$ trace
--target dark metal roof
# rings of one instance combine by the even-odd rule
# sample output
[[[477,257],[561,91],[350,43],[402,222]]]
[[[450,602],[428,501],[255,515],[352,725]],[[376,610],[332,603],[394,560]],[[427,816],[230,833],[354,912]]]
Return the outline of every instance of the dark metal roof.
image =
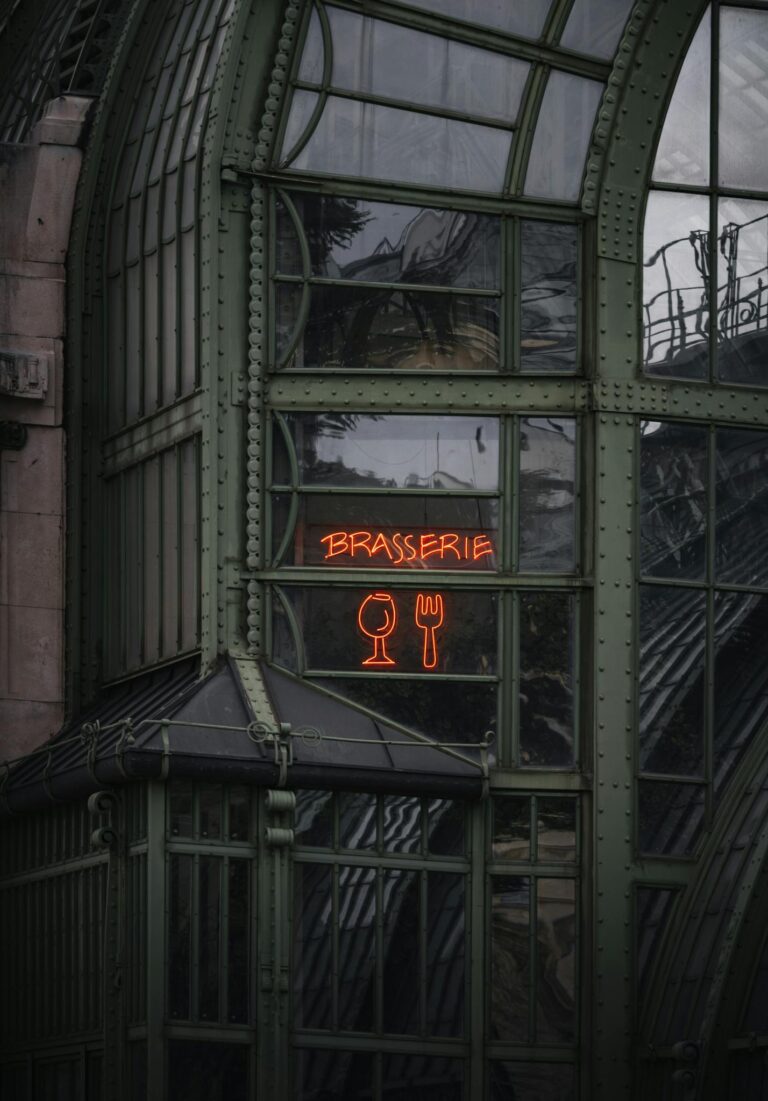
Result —
[[[77,799],[102,788],[144,778],[201,778],[221,782],[236,780],[265,786],[324,787],[480,797],[486,773],[483,748],[449,746],[390,727],[343,700],[287,674],[263,667],[251,659],[226,660],[201,678],[196,657],[137,677],[108,690],[95,706],[72,722],[47,744],[23,758],[0,766],[0,814],[14,813],[50,803]]]

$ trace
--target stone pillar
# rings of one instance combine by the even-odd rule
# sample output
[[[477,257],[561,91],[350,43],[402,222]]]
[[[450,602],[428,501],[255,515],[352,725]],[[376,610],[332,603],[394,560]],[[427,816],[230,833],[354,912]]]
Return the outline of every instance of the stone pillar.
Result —
[[[63,96],[50,101],[26,144],[0,144],[0,421],[23,425],[27,440],[19,450],[0,449],[0,761],[19,755],[42,743],[60,727],[64,712],[64,529],[65,443],[63,423],[63,388],[65,320],[65,265],[76,186],[82,159],[79,144],[91,97]]]

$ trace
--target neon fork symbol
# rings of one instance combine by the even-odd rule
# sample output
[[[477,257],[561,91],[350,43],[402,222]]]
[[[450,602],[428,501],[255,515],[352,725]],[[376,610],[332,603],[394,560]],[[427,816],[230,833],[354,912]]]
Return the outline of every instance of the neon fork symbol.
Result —
[[[430,595],[419,593],[416,600],[415,621],[418,627],[424,631],[423,656],[423,668],[432,669],[436,667],[438,659],[438,654],[435,634],[437,629],[442,626],[444,617],[444,605],[442,595],[438,593]]]

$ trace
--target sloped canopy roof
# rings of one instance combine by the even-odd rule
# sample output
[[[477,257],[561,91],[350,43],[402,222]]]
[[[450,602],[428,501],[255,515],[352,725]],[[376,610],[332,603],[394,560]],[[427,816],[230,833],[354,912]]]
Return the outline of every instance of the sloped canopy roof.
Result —
[[[345,701],[283,673],[261,667],[254,661],[224,661],[212,672],[200,678],[196,659],[190,659],[134,679],[108,691],[97,705],[68,726],[47,745],[4,768],[0,780],[0,813],[13,813],[55,801],[74,800],[107,786],[148,778],[202,778],[215,781],[248,781],[262,786],[329,787],[402,792],[406,791],[475,797],[481,796],[485,772],[481,749],[457,749],[390,727]]]

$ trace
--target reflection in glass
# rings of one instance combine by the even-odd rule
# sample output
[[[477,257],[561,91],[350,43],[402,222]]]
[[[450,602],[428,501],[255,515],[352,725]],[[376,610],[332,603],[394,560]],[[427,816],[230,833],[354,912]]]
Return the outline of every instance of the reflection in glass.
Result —
[[[333,43],[333,69],[331,83],[334,88],[441,108],[509,123],[515,122],[529,68],[528,63],[494,52],[385,21],[364,17],[354,12],[328,6],[326,10],[330,21]]]
[[[442,624],[436,631],[437,662],[433,668],[424,665],[424,637],[417,620],[417,593],[411,590],[396,589],[389,592],[396,609],[396,626],[386,640],[386,650],[393,664],[381,666],[386,677],[397,673],[437,673],[494,675],[496,667],[497,630],[496,597],[492,593],[450,591],[443,594],[444,615]],[[294,611],[302,635],[308,668],[347,671],[362,670],[371,650],[371,640],[360,631],[358,612],[371,589],[289,586],[283,590]]]
[[[298,80],[319,85],[322,81],[324,61],[324,47],[322,31],[319,17],[314,5],[311,10],[310,19],[303,47],[301,61],[298,73]]]
[[[566,1043],[575,1039],[575,993],[577,953],[575,880],[563,878],[539,878],[536,883],[537,899],[537,968],[538,981],[536,987],[537,1015],[537,1040],[541,1042]]]
[[[705,576],[708,495],[707,428],[654,421],[644,421],[641,427],[641,490],[640,511],[641,571],[645,576],[700,579]]]
[[[517,1101],[576,1101],[576,1077],[574,1067],[568,1064],[547,1062],[536,1063],[517,1061],[500,1062],[495,1060],[490,1063],[490,1101],[508,1101],[513,1098]]]
[[[373,1097],[374,1065],[374,1055],[368,1052],[351,1052],[310,1048],[304,1049],[298,1048],[298,1064],[296,1101],[317,1101],[321,1098],[332,1098],[336,1101],[359,1101]]]
[[[355,286],[310,285],[309,309],[298,344],[287,362],[291,339],[298,323],[302,297],[301,284],[278,282],[276,286],[277,361],[281,365],[296,369],[353,370],[374,369],[394,371],[497,371],[499,367],[499,300],[497,296],[465,295]]]
[[[384,1054],[382,1058],[382,1098],[386,1101],[451,1101],[462,1101],[464,1095],[464,1061],[437,1055]]]
[[[303,226],[310,256],[311,274],[317,277],[385,283],[403,282],[449,287],[494,290],[500,287],[500,219],[494,216],[351,198],[294,192],[291,197]],[[294,227],[283,207],[278,207],[277,271],[281,274],[301,274]]]
[[[418,872],[396,869],[382,871],[383,962],[382,979],[383,1027],[385,1032],[400,1034],[417,1033],[419,1026],[419,1004],[421,969],[420,964],[420,877]]]
[[[520,741],[521,763],[525,766],[566,767],[573,764],[574,682],[573,639],[574,599],[558,592],[520,593],[519,612],[520,655]]]
[[[250,1095],[249,1077],[250,1047],[246,1044],[231,1044],[183,1040],[168,1040],[168,1098],[189,1101],[247,1101]]]
[[[170,864],[170,883],[169,928],[173,930],[173,936],[169,938],[168,991],[169,1017],[187,1019],[191,1017],[191,1003],[190,990],[192,947],[192,874],[193,857],[172,852],[169,856]]]
[[[604,89],[604,84],[570,74],[552,70],[549,75],[534,135],[523,192],[528,196],[571,201],[576,201],[579,196],[586,157],[597,108]]]
[[[724,6],[720,9],[719,74],[719,185],[728,187],[761,189],[768,171],[768,13]]]
[[[296,804],[294,828],[297,845],[330,848],[333,844],[333,793],[329,791],[309,790],[301,790],[296,793]]]
[[[491,1016],[490,1039],[495,1040],[525,1042],[529,1039],[529,1002],[531,979],[531,955],[529,939],[530,905],[530,880],[528,876],[491,876],[491,974],[493,978],[490,988]]]
[[[411,6],[435,12],[440,15],[475,23],[483,27],[489,27],[527,38],[538,38],[544,26],[551,4],[551,0],[515,0],[514,4],[506,0],[410,0]]]
[[[200,1020],[217,1020],[219,1016],[219,952],[221,915],[220,910],[220,884],[222,861],[218,858],[200,855],[199,860],[198,942],[198,1011]]]
[[[338,870],[338,915],[337,919],[338,941],[338,1029],[354,1031],[369,1031],[373,1028],[376,892],[376,872],[375,868],[342,866]]]
[[[316,92],[299,89],[295,89],[291,98],[291,105],[282,142],[282,158],[289,158],[297,145],[303,137],[315,109],[320,99]]]
[[[638,841],[640,853],[653,855],[688,856],[692,854],[701,835],[703,822],[705,789],[704,785],[685,784],[644,780],[639,783],[639,834]]]
[[[706,186],[710,181],[709,151],[710,147],[710,110],[711,12],[708,8],[687,51],[666,115],[664,125],[657,149],[652,178],[659,182]]]
[[[768,597],[745,593],[717,593],[715,602],[714,749],[714,777],[716,790],[721,790],[746,750],[758,736],[763,736],[768,718]]]
[[[249,978],[251,973],[249,965],[250,899],[250,862],[246,859],[229,859],[228,904],[228,919],[226,949],[228,965],[227,978],[227,1021],[247,1023],[249,1011]]]
[[[645,367],[646,373],[673,377],[701,379],[708,377],[709,297],[709,198],[703,195],[679,194],[651,191],[648,197],[644,226],[643,329]]]
[[[635,970],[637,985],[638,1020],[641,1018],[644,998],[647,992],[648,981],[658,950],[662,941],[677,892],[672,889],[640,887],[636,891],[635,927],[636,937],[635,949],[636,957]]]
[[[332,947],[332,868],[322,865],[297,863],[294,868],[294,890],[293,923],[294,947],[293,962],[295,1023],[297,1027],[328,1029],[332,1027],[332,998],[331,975]]]
[[[464,804],[458,801],[441,799],[430,799],[427,805],[428,850],[433,855],[464,856],[466,847],[466,817]]]
[[[492,854],[493,860],[529,860],[531,856],[531,798],[526,796],[494,796],[492,804],[493,816]]]
[[[572,372],[576,370],[577,332],[577,229],[572,225],[525,220],[521,224],[521,368],[523,372]]]
[[[705,592],[662,586],[641,586],[640,597],[639,763],[642,772],[667,775],[702,776],[704,767],[704,741],[706,596]]]
[[[377,845],[377,803],[375,795],[367,793],[351,793],[343,792],[338,795],[339,815],[339,844],[342,849],[375,849]]]
[[[388,720],[443,742],[452,743],[481,742],[488,732],[494,733],[496,729],[497,687],[492,684],[472,684],[457,682],[430,682],[424,679],[397,682],[397,692],[393,691],[393,682],[390,677],[366,678],[323,678],[315,676],[310,681],[380,715],[384,721]]]
[[[564,48],[608,60],[613,58],[632,5],[632,0],[575,0],[559,43]]]
[[[768,203],[732,198],[718,200],[718,270],[717,327],[718,331],[717,374],[722,381],[759,385],[768,383],[767,335],[768,323]]]
[[[286,205],[278,197],[275,201],[275,267],[277,272],[285,275],[302,276],[303,272],[302,260],[298,232]]]
[[[194,792],[192,784],[178,781],[174,781],[169,787],[169,801],[170,831],[172,835],[190,838],[194,837]]]
[[[536,804],[537,812],[537,859],[542,862],[571,862],[576,860],[576,814],[577,804],[575,798],[555,796],[538,796]]]
[[[361,486],[412,489],[481,490],[490,491],[498,489],[499,443],[499,423],[496,417],[474,417],[320,413],[316,414],[291,414],[286,418],[297,456],[301,484],[309,485]],[[290,484],[290,469],[276,452],[274,484]]]
[[[575,565],[575,516],[574,499],[576,474],[575,421],[570,418],[522,418],[520,427],[519,520],[520,525],[519,566],[521,571],[558,572],[572,570]]]
[[[420,799],[416,797],[387,795],[383,797],[383,847],[386,852],[420,853],[422,845],[422,809]]]
[[[717,581],[748,585],[768,586],[768,558],[765,551],[768,534],[768,432],[742,429],[718,428],[716,435],[716,509],[715,572]]]
[[[465,953],[465,875],[443,872],[429,872],[427,876],[427,893],[425,983],[426,1012],[425,1031],[432,1036],[461,1036],[464,1031]]]
[[[453,189],[499,193],[502,189],[512,137],[511,131],[333,96],[329,96],[311,138],[290,165],[293,169],[324,173],[334,176],[395,181]],[[298,90],[294,93],[288,123],[288,135],[299,132],[308,106],[302,102],[297,105]],[[291,146],[287,136],[283,143],[283,157],[290,155]]]

